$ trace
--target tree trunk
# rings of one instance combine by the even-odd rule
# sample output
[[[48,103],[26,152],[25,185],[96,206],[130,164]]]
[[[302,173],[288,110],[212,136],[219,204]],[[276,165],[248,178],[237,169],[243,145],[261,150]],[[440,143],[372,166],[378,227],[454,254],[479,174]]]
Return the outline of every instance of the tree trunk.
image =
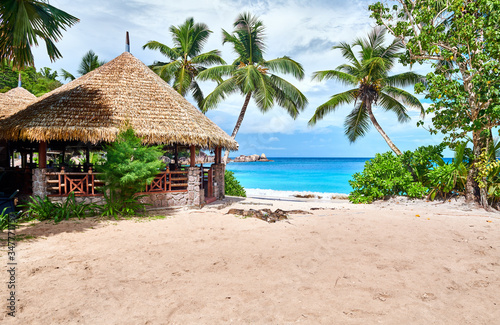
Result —
[[[252,92],[249,92],[246,96],[245,101],[241,110],[237,121],[231,136],[231,138],[235,139],[241,125],[248,106],[249,102],[251,98]],[[227,164],[227,162],[229,155],[229,150],[226,150],[225,153],[223,161],[224,164]]]
[[[399,150],[386,134],[378,123],[372,111],[371,105],[372,103],[367,101],[366,104],[366,109],[370,119],[372,123],[378,132],[379,132],[386,142],[396,155],[402,155],[401,151]]]
[[[468,172],[467,178],[466,189],[466,201],[478,203],[482,207],[488,210],[489,208],[487,192],[487,188],[480,188],[475,178],[477,175],[477,169],[474,163],[472,163]],[[482,137],[480,131],[473,131],[473,153],[475,157],[479,156],[481,154],[483,147],[484,149],[489,142],[487,137]]]

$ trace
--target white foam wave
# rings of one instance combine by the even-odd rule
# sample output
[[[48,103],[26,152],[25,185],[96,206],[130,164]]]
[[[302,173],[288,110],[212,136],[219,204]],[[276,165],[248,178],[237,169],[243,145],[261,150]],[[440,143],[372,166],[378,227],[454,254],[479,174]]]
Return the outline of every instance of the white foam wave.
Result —
[[[282,198],[297,198],[297,195],[304,196],[308,196],[312,195],[315,197],[310,199],[331,200],[332,198],[337,199],[347,199],[349,194],[339,193],[316,192],[306,191],[282,191],[267,189],[253,189],[245,188],[246,193],[248,197],[259,197]]]

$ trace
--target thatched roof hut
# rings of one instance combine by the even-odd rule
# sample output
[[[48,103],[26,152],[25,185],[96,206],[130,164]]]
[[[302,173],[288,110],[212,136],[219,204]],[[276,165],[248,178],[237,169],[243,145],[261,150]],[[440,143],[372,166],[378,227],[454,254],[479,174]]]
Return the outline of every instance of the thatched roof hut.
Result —
[[[0,121],[0,138],[11,140],[52,141],[58,140],[67,141],[73,140],[93,143],[114,141],[119,130],[127,124],[134,128],[138,136],[143,137],[146,144],[168,144],[193,145],[203,148],[211,148],[220,147],[231,150],[237,150],[237,142],[204,115],[143,63],[128,52],[125,52],[113,60],[93,71],[43,96],[20,112]]]
[[[36,96],[31,93],[25,89],[21,87],[17,87],[12,89],[5,93],[0,93],[0,119],[8,117],[16,113],[26,107],[30,103],[36,101]]]

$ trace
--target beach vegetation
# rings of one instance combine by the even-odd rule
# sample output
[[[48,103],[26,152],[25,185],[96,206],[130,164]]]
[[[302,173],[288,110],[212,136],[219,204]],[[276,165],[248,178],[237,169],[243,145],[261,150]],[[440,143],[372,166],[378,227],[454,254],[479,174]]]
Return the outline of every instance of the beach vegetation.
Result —
[[[107,62],[103,60],[99,60],[98,55],[90,49],[82,58],[79,68],[77,72],[82,76],[96,69]],[[65,69],[61,69],[61,73],[62,73],[61,77],[65,80],[74,80],[77,78]]]
[[[37,72],[34,67],[27,67],[21,70],[14,68],[11,62],[4,62],[0,64],[0,93],[4,93],[18,86],[18,80],[19,74],[21,75],[22,87],[38,97],[59,87],[63,84],[60,81],[56,79],[58,76],[57,71],[53,71],[49,68],[45,67],[41,69]]]
[[[171,26],[169,29],[173,39],[174,46],[170,47],[157,41],[149,41],[143,47],[143,49],[157,50],[171,61],[167,62],[156,61],[151,67],[160,77],[173,86],[176,91],[183,96],[186,96],[189,92],[196,101],[200,109],[202,108],[204,97],[202,90],[196,80],[197,75],[211,65],[218,64],[225,64],[225,62],[220,56],[220,50],[212,50],[201,54],[203,48],[212,32],[205,23],[195,23],[193,18],[188,18],[184,23],[178,26]]]
[[[8,208],[6,206],[0,213],[0,232],[4,232],[2,231],[8,229],[9,225],[15,224],[16,222],[17,216],[18,214],[14,212],[15,213],[10,212],[12,213],[7,212]]]
[[[423,198],[429,190],[422,183],[414,180],[411,173],[403,162],[401,157],[395,155],[391,152],[387,152],[382,154],[376,154],[374,158],[366,162],[363,172],[358,173],[354,173],[349,183],[353,189],[349,195],[349,200],[354,203],[370,203],[375,200],[387,198],[393,196],[407,196],[413,198]]]
[[[251,99],[253,98],[258,109],[264,113],[277,105],[285,109],[290,116],[295,119],[298,115],[307,105],[307,99],[295,86],[275,73],[288,74],[299,80],[303,80],[304,72],[302,65],[286,56],[270,60],[264,59],[265,46],[264,37],[265,28],[263,22],[249,13],[241,13],[233,24],[234,29],[232,33],[223,30],[223,44],[228,43],[232,45],[237,57],[232,64],[212,67],[202,71],[197,78],[204,81],[210,80],[218,82],[216,87],[205,99],[202,106],[204,112],[217,107],[218,104],[232,94],[241,94],[245,99],[231,136],[234,140],[238,132]],[[226,151],[223,160],[226,164],[230,151]]]
[[[318,107],[309,122],[310,126],[314,125],[326,115],[347,104],[354,104],[354,108],[346,118],[344,124],[345,134],[351,143],[366,135],[371,125],[379,132],[394,153],[401,155],[402,153],[385,132],[377,121],[373,111],[374,105],[396,114],[398,122],[403,123],[410,121],[410,117],[407,112],[408,108],[418,109],[423,115],[425,109],[417,98],[402,88],[424,81],[424,77],[412,72],[406,72],[394,75],[388,75],[396,63],[404,48],[403,42],[395,38],[390,44],[386,46],[386,30],[382,27],[377,27],[365,38],[356,39],[352,44],[342,42],[332,48],[336,50],[340,50],[343,57],[349,62],[334,69],[314,72],[313,79],[320,81],[331,79],[337,80],[343,84],[352,88],[346,91],[333,95],[329,100]]]
[[[63,56],[54,44],[61,39],[63,31],[77,23],[79,19],[49,4],[49,0],[1,0],[0,5],[0,44],[0,61],[8,60],[13,62],[14,67],[21,68],[28,66],[34,66],[34,58],[31,49],[32,45],[38,46],[38,39],[42,39],[45,43],[49,58],[53,61]]]
[[[91,203],[77,202],[74,194],[72,191],[63,202],[53,202],[47,197],[41,198],[40,196],[30,197],[26,203],[20,206],[23,210],[22,217],[23,220],[31,220],[35,219],[41,221],[48,220],[52,220],[57,223],[63,220],[68,220],[71,218],[76,218],[81,219],[95,215],[97,210],[97,206]]]
[[[160,170],[164,168],[165,164],[158,158],[164,154],[160,146],[147,146],[142,144],[142,139],[136,135],[133,129],[129,127],[122,130],[117,136],[116,141],[109,145],[105,146],[106,156],[106,161],[100,168],[103,174],[103,179],[105,183],[104,190],[105,205],[101,207],[103,216],[112,216],[116,218],[121,215],[131,215],[141,210],[145,211],[145,205],[140,202],[141,196],[136,194],[144,191],[146,184],[150,184]]]
[[[234,175],[234,172],[226,170],[225,171],[224,177],[225,185],[225,195],[242,197],[246,197],[246,192],[242,185],[239,182]]]
[[[389,3],[377,2],[369,7],[378,24],[386,27],[388,31],[402,42],[406,49],[401,58],[401,63],[412,65],[416,63],[431,64],[434,68],[426,77],[426,83],[415,84],[415,92],[424,94],[432,103],[426,112],[433,115],[429,130],[433,134],[442,133],[446,143],[453,147],[458,143],[469,140],[472,146],[473,160],[468,166],[465,194],[468,201],[475,201],[486,209],[491,202],[488,192],[490,187],[481,185],[480,165],[482,151],[493,143],[493,132],[497,132],[500,125],[500,58],[500,37],[499,28],[500,4],[499,0],[467,1],[396,0]]]

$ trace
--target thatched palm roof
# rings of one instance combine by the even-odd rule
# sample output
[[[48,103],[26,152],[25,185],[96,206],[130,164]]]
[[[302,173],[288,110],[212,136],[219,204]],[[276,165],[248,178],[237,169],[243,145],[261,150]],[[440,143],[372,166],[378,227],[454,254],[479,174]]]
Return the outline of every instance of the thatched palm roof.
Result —
[[[36,100],[36,96],[31,93],[25,89],[21,87],[17,87],[12,89],[5,93],[0,93],[0,119],[5,118],[14,114],[26,107],[26,105]]]
[[[41,141],[60,140],[67,141],[74,140],[93,143],[114,141],[117,134],[121,128],[128,124],[149,144],[171,144],[194,145],[204,148],[213,148],[217,146],[232,150],[237,150],[237,143],[149,68],[129,53],[126,52],[113,60],[93,71],[40,97],[37,101],[28,105],[25,109],[10,117],[0,121],[0,138],[11,140],[22,140]]]

